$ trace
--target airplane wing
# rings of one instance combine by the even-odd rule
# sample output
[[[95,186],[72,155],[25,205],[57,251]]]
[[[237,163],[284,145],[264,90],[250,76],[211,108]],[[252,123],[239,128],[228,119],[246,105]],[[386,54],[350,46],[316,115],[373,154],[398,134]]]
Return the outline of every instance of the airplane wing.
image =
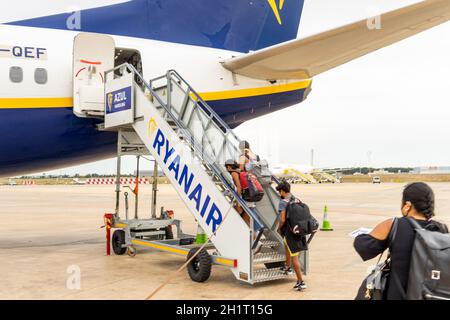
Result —
[[[369,53],[392,44],[450,20],[450,0],[427,0],[416,4],[383,14],[380,18],[381,28],[377,29],[370,19],[361,21],[313,36],[303,39],[298,39],[240,56],[223,62],[223,66],[234,73],[257,79],[271,80],[282,79],[307,79]]]

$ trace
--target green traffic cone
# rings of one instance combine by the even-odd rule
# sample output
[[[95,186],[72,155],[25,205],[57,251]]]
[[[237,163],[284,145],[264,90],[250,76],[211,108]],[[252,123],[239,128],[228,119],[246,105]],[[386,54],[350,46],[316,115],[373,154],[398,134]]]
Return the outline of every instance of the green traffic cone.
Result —
[[[207,241],[207,237],[204,231],[199,224],[198,227],[197,232],[196,239],[195,243],[198,244],[203,244]]]
[[[333,228],[331,228],[331,224],[328,217],[328,209],[327,205],[325,205],[324,210],[323,224],[321,229],[319,230],[324,231],[333,231]]]

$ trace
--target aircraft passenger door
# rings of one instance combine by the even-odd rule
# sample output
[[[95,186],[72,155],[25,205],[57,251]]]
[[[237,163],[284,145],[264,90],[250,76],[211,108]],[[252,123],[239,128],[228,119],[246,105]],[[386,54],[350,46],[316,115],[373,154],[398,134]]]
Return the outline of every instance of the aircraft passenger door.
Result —
[[[107,35],[88,33],[80,33],[74,38],[73,57],[73,95],[74,113],[80,117],[99,117],[104,115],[104,72],[114,68],[115,48],[115,43],[113,38]]]

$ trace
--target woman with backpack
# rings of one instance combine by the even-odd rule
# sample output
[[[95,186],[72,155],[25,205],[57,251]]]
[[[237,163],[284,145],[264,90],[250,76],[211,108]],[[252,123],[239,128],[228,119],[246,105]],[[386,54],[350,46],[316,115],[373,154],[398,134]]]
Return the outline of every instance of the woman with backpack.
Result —
[[[250,208],[255,208],[256,206],[255,202],[260,201],[264,193],[256,176],[254,170],[260,160],[259,156],[253,153],[250,148],[249,142],[244,140],[239,143],[239,148],[241,152],[239,159],[239,169],[241,174],[248,175],[248,178],[253,179],[253,183],[259,187],[260,187],[260,190],[255,190],[256,193],[259,193],[259,195],[255,195],[256,199],[252,200],[247,200],[247,203]],[[241,180],[247,181],[241,175]],[[245,188],[245,186],[242,187]]]
[[[225,163],[225,167],[228,172],[229,174],[230,172],[231,177],[236,188],[236,191],[239,196],[242,196],[242,189],[240,181],[240,174],[239,165],[233,160],[227,160]],[[244,211],[240,205],[236,203],[234,207],[236,210],[247,224],[248,225],[250,225],[250,217]]]
[[[387,280],[386,286],[382,293],[382,299],[389,300],[401,300],[406,299],[405,294],[407,290],[411,258],[415,236],[415,230],[414,221],[423,228],[427,230],[448,233],[448,229],[445,225],[433,220],[435,204],[435,200],[433,191],[426,183],[411,183],[404,188],[401,206],[402,218],[390,219],[386,220],[379,224],[368,234],[362,234],[356,237],[354,243],[354,248],[364,261],[372,259],[381,254],[388,249],[390,253],[390,271]],[[357,299],[364,299],[366,292],[366,285],[364,282],[358,293]]]
[[[231,176],[236,189],[237,194],[242,198],[244,190],[242,186],[241,181],[239,166],[236,161],[230,159],[225,161],[225,167],[228,172]],[[250,226],[251,221],[250,217],[237,202],[234,207],[248,226]],[[262,249],[262,244],[260,240],[254,250],[254,253],[257,253]],[[246,202],[251,211],[255,208],[255,202]],[[257,235],[254,235],[254,239],[255,237]]]

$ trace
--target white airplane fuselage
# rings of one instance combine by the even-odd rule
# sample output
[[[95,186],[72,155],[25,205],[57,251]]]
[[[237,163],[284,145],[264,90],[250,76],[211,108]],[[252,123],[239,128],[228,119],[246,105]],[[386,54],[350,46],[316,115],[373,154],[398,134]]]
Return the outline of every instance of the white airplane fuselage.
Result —
[[[111,157],[115,154],[116,135],[108,132],[98,132],[95,127],[97,120],[76,117],[73,113],[73,81],[74,77],[73,62],[74,39],[80,32],[73,31],[5,25],[0,25],[0,118],[2,125],[0,129],[0,142],[5,150],[0,157],[0,176],[48,170]],[[139,52],[142,60],[143,76],[147,80],[160,76],[173,69],[180,73],[192,86],[231,127],[253,118],[303,101],[312,81],[282,81],[272,82],[247,78],[234,74],[222,67],[220,62],[241,53],[219,49],[175,43],[120,36],[111,36],[114,40],[117,48],[133,49]],[[46,73],[46,83],[37,83],[36,74],[38,69]],[[13,80],[19,69],[19,79]]]

